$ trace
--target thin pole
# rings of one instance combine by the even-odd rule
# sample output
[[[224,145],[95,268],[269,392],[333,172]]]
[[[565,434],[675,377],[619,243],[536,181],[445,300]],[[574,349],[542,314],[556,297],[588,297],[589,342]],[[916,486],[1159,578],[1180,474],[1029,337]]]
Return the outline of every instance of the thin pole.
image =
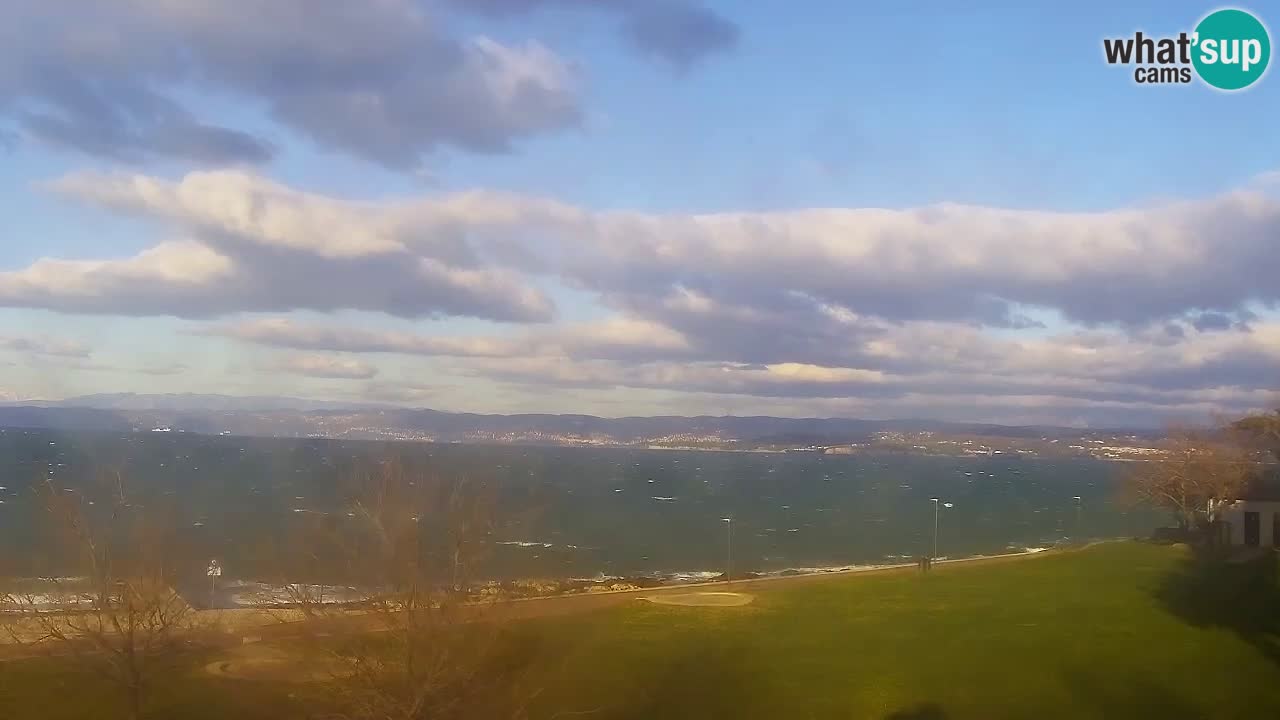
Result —
[[[726,577],[728,582],[732,583],[732,517],[727,520],[728,531],[727,558],[727,573]]]
[[[937,499],[933,499],[935,506],[935,519],[933,545],[933,553],[931,557],[935,559],[938,557],[938,539],[939,517],[939,507],[940,503]]]

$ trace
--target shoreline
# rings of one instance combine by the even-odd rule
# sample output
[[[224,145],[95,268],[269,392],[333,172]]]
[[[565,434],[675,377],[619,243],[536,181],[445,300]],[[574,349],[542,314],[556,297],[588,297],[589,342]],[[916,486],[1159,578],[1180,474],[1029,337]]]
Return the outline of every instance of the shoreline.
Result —
[[[728,580],[722,570],[674,571],[614,575],[601,572],[593,576],[556,577],[552,576],[511,578],[506,580],[492,579],[475,583],[469,590],[470,602],[510,602],[581,596],[595,596],[626,592],[659,591],[670,589],[707,586],[729,582],[737,583],[844,575],[893,569],[917,567],[918,558],[893,555],[886,558],[901,558],[893,562],[854,563],[828,566],[813,565],[765,570],[741,571]],[[185,596],[190,593],[197,599],[189,604],[199,610],[254,611],[282,611],[295,607],[296,603],[287,600],[258,602],[238,599],[256,594],[260,597],[289,597],[289,585],[272,585],[254,580],[227,578],[219,589],[217,605],[210,606],[197,588],[184,585],[176,589]],[[989,554],[982,553],[957,557],[942,556],[934,559],[934,565],[1041,554],[1056,549],[1052,544]],[[323,585],[325,596],[359,595],[359,591],[353,587]]]
[[[468,604],[496,604],[648,592],[659,592],[734,584],[763,583],[890,571],[917,567],[917,559],[891,555],[902,558],[901,562],[792,567],[773,570],[745,571],[729,579],[723,571],[676,571],[645,574],[613,575],[601,573],[595,576],[517,578],[503,581],[491,580],[475,584],[469,592]],[[203,613],[262,613],[287,614],[298,609],[297,603],[279,599],[274,602],[266,598],[288,598],[290,585],[274,585],[252,580],[227,578],[217,589],[217,597],[211,605],[207,589],[185,580],[173,587],[193,611]],[[934,559],[933,564],[940,565],[1037,555],[1058,550],[1063,546],[1028,547],[1022,550],[951,558],[944,556]],[[33,597],[49,599],[37,604],[45,607],[37,612],[61,613],[56,597],[75,590],[57,587],[58,582],[75,584],[80,578],[24,578],[18,580],[53,583],[50,587],[35,591]],[[361,596],[357,588],[324,585],[323,595],[334,598]],[[0,608],[0,619],[20,617],[21,613]],[[256,602],[245,598],[255,596],[263,599]],[[337,602],[349,605],[355,600]]]
[[[890,565],[866,566],[825,572],[676,584],[645,588],[483,600],[467,604],[478,619],[492,619],[502,621],[550,617],[613,607],[635,600],[642,600],[658,595],[694,593],[701,591],[739,591],[791,583],[798,584],[843,578],[918,571],[915,562]],[[224,628],[231,632],[242,632],[254,642],[269,639],[277,640],[300,636],[306,633],[299,621],[282,620],[280,610],[246,608],[237,610],[201,611],[221,614],[220,621],[233,620]],[[1010,562],[1036,557],[1055,556],[1110,542],[1122,542],[1126,539],[1095,540],[1084,545],[1050,549],[1039,552],[1023,552],[949,559],[934,561],[934,568]],[[358,623],[360,615],[354,612],[347,620]],[[243,615],[239,623],[234,623],[235,615]],[[268,622],[253,622],[255,616]]]
[[[663,585],[654,587],[558,594],[518,598],[497,598],[472,601],[465,606],[475,619],[506,621],[558,616],[618,606],[633,600],[646,600],[653,596],[695,593],[702,591],[738,592],[789,584],[799,584],[854,577],[919,571],[915,562],[889,565],[863,566],[820,572]],[[310,631],[302,612],[295,608],[267,607],[242,607],[226,609],[191,609],[197,618],[207,620],[227,635],[237,637],[240,644],[305,637]],[[1094,540],[1083,545],[1048,549],[1041,551],[975,556],[934,561],[935,569],[951,567],[1010,562],[1036,557],[1055,556],[1105,543],[1122,542],[1127,539]],[[36,656],[40,653],[22,652],[7,638],[0,634],[0,647],[10,652],[0,652],[0,662]],[[342,623],[361,624],[364,613],[354,610],[342,617]]]
[[[588,593],[572,593],[522,598],[509,598],[493,601],[494,604],[507,603],[519,603],[570,598],[647,593],[658,593],[703,588],[712,588],[729,586],[758,585],[789,581],[798,581],[913,570],[919,568],[915,562],[891,564],[855,566],[809,572],[762,575],[729,580],[716,580],[682,583],[674,583],[651,587],[622,590],[605,590]],[[1058,554],[1081,549],[1102,543],[1124,541],[1118,539],[1094,541],[1080,546],[1045,549],[1030,551],[938,559],[933,560],[933,566],[941,566],[978,563],[989,561],[1005,561],[1014,559]]]

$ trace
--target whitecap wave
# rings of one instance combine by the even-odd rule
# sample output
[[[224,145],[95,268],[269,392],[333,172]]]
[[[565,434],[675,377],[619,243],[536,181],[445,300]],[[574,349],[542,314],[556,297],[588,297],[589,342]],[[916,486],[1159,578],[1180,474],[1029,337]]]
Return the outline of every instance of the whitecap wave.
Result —
[[[723,571],[702,570],[704,571],[683,571],[659,573],[658,575],[661,579],[677,582],[694,582],[711,580],[723,575]]]
[[[795,567],[772,571],[762,572],[758,574],[765,577],[773,577],[785,575],[808,575],[863,571],[886,567],[886,565],[868,564],[848,564],[850,565],[803,567]]]

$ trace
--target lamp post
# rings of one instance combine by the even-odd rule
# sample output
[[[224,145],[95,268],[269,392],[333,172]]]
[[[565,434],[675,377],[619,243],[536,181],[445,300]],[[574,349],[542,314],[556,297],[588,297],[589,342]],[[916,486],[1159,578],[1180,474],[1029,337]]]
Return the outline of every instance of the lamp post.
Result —
[[[222,573],[222,569],[218,561],[214,558],[210,563],[207,569],[206,573],[210,580],[210,608],[213,609],[216,605],[216,583],[218,578]]]
[[[726,572],[726,581],[732,583],[732,516],[720,519],[727,524],[727,549]]]
[[[935,518],[933,540],[933,552],[930,559],[934,559],[938,557],[938,543],[939,515],[940,507],[952,508],[953,504],[949,502],[944,503],[940,502],[940,498],[929,498],[934,503],[935,509]]]
[[[1080,539],[1081,531],[1081,520],[1082,498],[1081,496],[1072,496],[1076,506],[1075,531],[1078,540]]]

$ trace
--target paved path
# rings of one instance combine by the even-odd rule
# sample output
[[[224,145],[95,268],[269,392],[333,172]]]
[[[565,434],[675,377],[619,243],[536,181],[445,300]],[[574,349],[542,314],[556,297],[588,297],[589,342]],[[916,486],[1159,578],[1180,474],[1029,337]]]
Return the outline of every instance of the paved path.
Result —
[[[477,604],[470,607],[476,619],[490,619],[503,621],[567,615],[619,606],[650,597],[712,591],[727,591],[741,593],[764,592],[780,587],[789,587],[810,583],[820,583],[853,576],[911,573],[919,572],[916,563],[885,566],[870,566],[837,571],[745,579],[728,582],[722,581],[686,584],[640,589],[536,597]],[[1041,556],[1061,554],[1064,550],[1033,552],[935,561],[934,570],[958,565],[991,564],[1023,560]],[[271,626],[248,630],[262,639],[278,640],[305,636],[312,631],[303,623],[283,622]],[[349,629],[347,623],[369,626],[369,618],[351,617],[334,624],[334,633]]]
[[[628,590],[546,596],[475,604],[465,607],[471,619],[505,621],[566,615],[615,607],[651,597],[713,591],[726,591],[740,593],[766,592],[774,588],[826,582],[856,576],[920,572],[915,563],[897,565],[860,567],[837,571],[676,585]],[[309,623],[297,621],[297,611],[276,612],[268,610],[216,611],[196,611],[197,615],[220,613],[224,619],[234,618],[236,613],[244,613],[245,619],[225,623],[220,644],[238,644],[238,638],[249,637],[263,641],[308,637],[316,631]],[[934,561],[934,571],[957,565],[992,564],[1060,554],[1071,550],[1034,552]],[[376,629],[376,618],[358,613],[329,620],[328,632],[336,634],[355,629]],[[0,662],[31,657],[31,648],[0,645]]]

